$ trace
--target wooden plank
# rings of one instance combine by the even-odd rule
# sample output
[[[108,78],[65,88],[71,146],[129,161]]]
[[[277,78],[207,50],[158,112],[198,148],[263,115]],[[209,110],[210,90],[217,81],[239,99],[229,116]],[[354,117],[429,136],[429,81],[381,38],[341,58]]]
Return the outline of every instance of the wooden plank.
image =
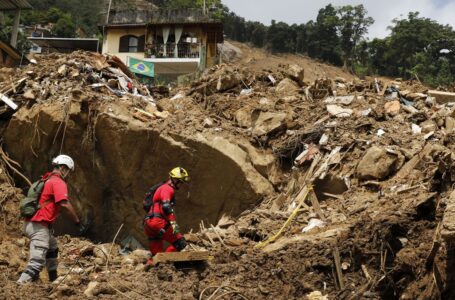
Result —
[[[339,252],[337,245],[335,245],[333,250],[333,254],[335,263],[337,277],[338,279],[339,287],[341,290],[344,289],[344,285],[343,276],[341,268],[341,264]]]
[[[309,197],[312,204],[314,210],[318,216],[321,220],[325,221],[325,217],[322,210],[320,206],[320,204],[314,191],[313,189],[310,193]]]
[[[171,262],[194,261],[203,261],[208,260],[209,256],[209,252],[207,251],[188,251],[184,252],[165,252],[157,253],[153,258],[153,263],[154,265],[161,262]]]

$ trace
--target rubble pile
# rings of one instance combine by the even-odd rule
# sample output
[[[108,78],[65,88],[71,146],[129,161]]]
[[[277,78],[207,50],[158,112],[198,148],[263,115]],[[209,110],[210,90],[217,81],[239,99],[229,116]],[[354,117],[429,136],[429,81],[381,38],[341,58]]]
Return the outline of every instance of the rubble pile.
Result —
[[[17,171],[35,178],[46,166],[45,162],[35,163],[36,158],[79,147],[73,154],[81,166],[70,182],[78,211],[93,213],[94,222],[103,232],[92,232],[91,239],[60,236],[61,252],[60,279],[50,285],[44,276],[40,284],[25,287],[18,292],[14,282],[27,260],[26,240],[20,236],[19,221],[13,219],[1,234],[0,269],[5,271],[0,279],[6,298],[25,296],[32,292],[38,297],[71,297],[75,299],[90,297],[143,299],[160,297],[176,299],[215,299],[247,299],[273,298],[294,299],[427,299],[452,297],[452,246],[455,229],[451,215],[455,208],[453,185],[455,178],[454,159],[455,93],[430,90],[416,82],[373,78],[349,81],[341,77],[305,81],[305,70],[294,64],[258,71],[227,64],[212,67],[191,85],[163,91],[142,86],[113,58],[79,52],[69,55],[47,56],[23,70],[10,71],[0,82],[0,91],[21,108],[13,116],[11,107],[3,108],[4,146],[12,158],[2,155],[2,174],[9,170],[19,186],[23,183]],[[196,268],[162,263],[147,273],[143,271],[143,263],[148,257],[140,226],[141,195],[150,183],[159,179],[156,169],[162,163],[163,172],[175,163],[188,165],[194,181],[189,199],[180,199],[176,209],[178,219],[182,220],[190,246],[185,250],[208,250],[213,257],[206,265]],[[0,202],[9,215],[15,215],[14,203],[20,195],[5,176],[4,200]],[[109,225],[103,217],[102,197],[110,206]],[[15,172],[7,163],[9,159],[19,161]],[[114,235],[121,224],[126,224],[116,241]],[[90,182],[98,183],[97,188],[87,188]]]

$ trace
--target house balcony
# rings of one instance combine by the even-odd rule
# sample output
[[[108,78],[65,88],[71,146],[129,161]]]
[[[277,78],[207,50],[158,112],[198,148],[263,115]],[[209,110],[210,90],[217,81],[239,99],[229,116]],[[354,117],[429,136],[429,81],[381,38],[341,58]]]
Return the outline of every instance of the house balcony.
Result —
[[[145,60],[155,64],[155,69],[158,69],[162,73],[174,73],[183,74],[195,72],[200,64],[201,50],[201,43],[195,43],[181,42],[176,45],[175,43],[156,43],[152,45],[146,45]]]

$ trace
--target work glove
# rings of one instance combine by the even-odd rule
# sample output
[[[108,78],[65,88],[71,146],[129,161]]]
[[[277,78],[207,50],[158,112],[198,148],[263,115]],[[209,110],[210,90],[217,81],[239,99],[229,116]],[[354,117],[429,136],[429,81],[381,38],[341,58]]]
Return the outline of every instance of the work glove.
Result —
[[[176,234],[180,233],[180,229],[178,225],[175,221],[171,221],[170,223],[172,227],[174,234]]]

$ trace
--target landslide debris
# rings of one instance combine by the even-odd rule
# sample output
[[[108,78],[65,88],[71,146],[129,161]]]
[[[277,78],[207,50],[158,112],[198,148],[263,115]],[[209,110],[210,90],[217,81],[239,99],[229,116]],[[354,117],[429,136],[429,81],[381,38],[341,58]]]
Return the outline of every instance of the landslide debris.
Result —
[[[60,279],[50,285],[43,276],[38,284],[17,288],[14,283],[27,260],[27,240],[20,236],[20,223],[8,216],[17,215],[17,198],[22,196],[7,177],[0,195],[9,195],[1,202],[5,218],[10,221],[1,235],[0,269],[4,271],[0,279],[5,299],[22,298],[30,294],[39,297],[73,297],[133,298],[206,299],[228,293],[219,299],[327,299],[451,299],[453,225],[450,216],[454,207],[453,132],[454,106],[449,102],[440,103],[420,83],[369,79],[322,78],[306,82],[303,68],[293,65],[281,65],[277,69],[253,70],[236,65],[221,65],[211,68],[188,86],[173,89],[155,88],[150,91],[129,76],[119,63],[113,68],[113,59],[78,52],[68,55],[43,56],[34,67],[12,71],[1,84],[1,89],[19,82],[7,95],[22,107],[15,114],[6,106],[2,113],[4,149],[22,166],[15,168],[33,179],[46,167],[46,159],[62,150],[74,155],[80,166],[70,184],[79,211],[92,214],[98,232],[91,232],[92,241],[67,235],[60,236],[61,254]],[[214,258],[199,268],[164,264],[144,274],[142,265],[149,255],[141,249],[140,210],[142,192],[176,163],[188,166],[193,179],[188,200],[181,193],[176,215],[186,226],[190,249],[207,249]],[[10,172],[19,186],[24,184],[10,166],[3,166],[0,173]],[[125,225],[114,244],[112,239],[121,224]],[[271,241],[291,216],[293,221]],[[131,80],[133,90],[122,83]],[[97,70],[96,61],[104,61]]]

